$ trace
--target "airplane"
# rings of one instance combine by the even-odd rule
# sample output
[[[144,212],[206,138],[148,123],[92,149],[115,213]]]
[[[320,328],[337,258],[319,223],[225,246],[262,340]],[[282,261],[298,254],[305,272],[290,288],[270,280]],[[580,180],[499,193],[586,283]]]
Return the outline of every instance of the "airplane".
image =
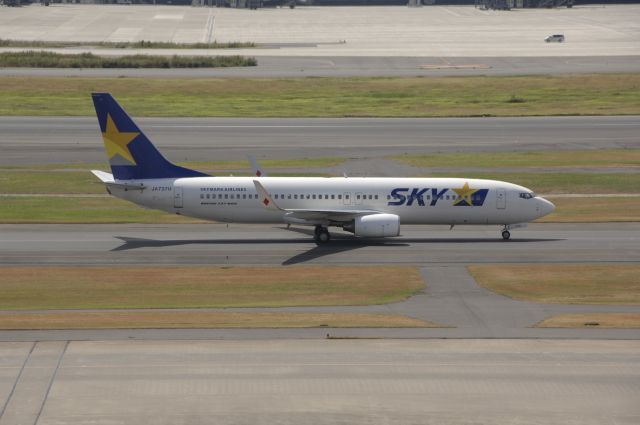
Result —
[[[554,211],[555,205],[522,186],[502,181],[458,178],[259,177],[217,177],[173,164],[162,155],[143,132],[109,93],[91,93],[112,173],[91,170],[104,183],[109,194],[145,207],[205,220],[242,223],[274,223],[314,227],[314,239],[318,245],[330,242],[329,227],[341,228],[359,238],[382,238],[400,236],[400,225],[423,224],[462,225],[499,225],[503,240],[511,239],[510,231]]]

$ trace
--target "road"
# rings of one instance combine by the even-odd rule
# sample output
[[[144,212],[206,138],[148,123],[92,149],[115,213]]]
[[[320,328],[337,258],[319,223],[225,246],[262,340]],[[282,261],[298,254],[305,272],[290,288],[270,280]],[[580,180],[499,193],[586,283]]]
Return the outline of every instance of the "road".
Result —
[[[444,152],[563,150],[640,147],[640,119],[636,116],[615,116],[607,117],[448,118],[402,119],[354,118],[329,119],[325,118],[305,118],[297,119],[275,118],[140,118],[135,120],[168,158],[176,161],[189,160],[244,160],[250,152],[260,158],[279,159],[314,157],[341,157],[370,158],[390,155]],[[0,165],[42,163],[105,162],[103,146],[95,117],[0,117]]]
[[[353,57],[327,56],[323,57],[275,56],[257,56],[258,65],[254,67],[211,68],[137,69],[108,68],[102,69],[80,68],[0,68],[0,76],[33,77],[123,77],[180,78],[292,78],[315,77],[372,77],[491,76],[586,74],[595,73],[631,73],[640,72],[640,55],[634,56],[522,57]],[[251,57],[256,51],[246,53]],[[123,53],[121,49],[116,53]]]

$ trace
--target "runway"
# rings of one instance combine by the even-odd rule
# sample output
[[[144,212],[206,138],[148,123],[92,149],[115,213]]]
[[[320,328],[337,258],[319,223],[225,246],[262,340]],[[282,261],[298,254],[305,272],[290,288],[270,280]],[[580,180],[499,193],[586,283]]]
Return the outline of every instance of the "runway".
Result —
[[[371,158],[393,155],[445,152],[565,150],[639,147],[640,121],[637,116],[614,116],[610,117],[529,117],[507,118],[415,118],[403,119],[351,118],[330,119],[324,118],[275,118],[271,119],[243,118],[135,118],[138,124],[168,158],[176,161],[191,160],[244,160],[249,153],[261,158],[278,159],[317,157]],[[104,151],[95,117],[5,117],[0,117],[0,165],[43,163],[105,162]]]
[[[294,266],[298,264],[353,265],[402,264],[420,267],[427,286],[427,292],[396,304],[358,307],[293,307],[267,310],[293,312],[388,313],[401,314],[442,324],[450,328],[419,329],[334,329],[331,334],[348,337],[459,338],[640,338],[638,330],[578,329],[549,329],[531,328],[538,322],[549,316],[562,313],[639,312],[638,306],[577,306],[547,305],[511,300],[480,288],[466,270],[467,264],[500,263],[590,263],[635,264],[640,256],[640,223],[602,224],[532,224],[528,228],[515,230],[511,241],[500,240],[498,227],[460,227],[450,231],[444,226],[406,226],[401,230],[404,236],[387,240],[359,241],[346,234],[337,234],[328,246],[316,246],[307,229],[288,230],[262,225],[74,225],[0,225],[0,265],[51,265],[74,266],[101,265],[209,265],[228,266],[253,265]],[[92,339],[151,338],[186,339],[211,338],[323,338],[326,329],[211,330],[113,331],[20,331],[0,332],[0,340]],[[239,311],[265,311],[258,309],[239,309]]]
[[[0,343],[0,406],[5,405],[0,423],[75,424],[247,424],[406,424],[569,424],[600,425],[606,423],[625,425],[636,424],[640,418],[640,365],[637,354],[640,344],[636,341],[564,341],[390,340],[282,341],[141,341]]]
[[[382,257],[387,264],[406,264],[429,265],[482,263],[634,263],[640,259],[640,223],[568,224],[531,224],[528,228],[513,230],[511,241],[505,242],[500,238],[499,226],[458,226],[451,231],[445,226],[403,226],[401,232],[403,236],[391,239],[362,241],[352,238],[351,234],[335,232],[333,242],[326,246],[316,246],[312,239],[310,229],[302,228],[297,231],[263,225],[213,224],[198,225],[0,225],[0,265],[101,265],[105,264],[240,265],[349,264],[379,264]]]

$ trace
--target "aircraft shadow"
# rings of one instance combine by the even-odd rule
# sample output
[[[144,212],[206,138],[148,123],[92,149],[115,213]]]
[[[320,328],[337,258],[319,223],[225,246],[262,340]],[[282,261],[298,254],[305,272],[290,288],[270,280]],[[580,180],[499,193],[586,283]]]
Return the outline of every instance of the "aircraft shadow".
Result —
[[[325,245],[317,245],[307,251],[296,255],[284,261],[281,265],[290,265],[302,263],[326,256],[367,247],[405,247],[414,244],[436,244],[441,243],[464,244],[495,243],[528,243],[561,241],[565,239],[538,238],[514,239],[507,241],[497,238],[405,238],[401,240],[379,239],[356,239],[349,235],[333,235],[332,241]],[[156,248],[198,244],[215,245],[247,245],[294,244],[310,244],[310,238],[292,239],[195,239],[173,240],[158,240],[120,236],[115,237],[123,242],[120,246],[113,248],[111,252],[124,251],[145,248]],[[305,229],[295,229],[291,228],[287,230],[312,236],[313,232]]]

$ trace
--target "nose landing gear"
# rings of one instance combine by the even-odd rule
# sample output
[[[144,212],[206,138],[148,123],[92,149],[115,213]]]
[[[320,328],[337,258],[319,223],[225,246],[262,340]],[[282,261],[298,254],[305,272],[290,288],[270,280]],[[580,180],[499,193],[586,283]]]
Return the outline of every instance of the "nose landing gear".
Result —
[[[501,234],[503,239],[505,240],[509,240],[511,236],[509,230],[504,229]]]
[[[327,228],[319,225],[315,227],[314,232],[314,239],[317,244],[325,244],[330,241],[330,234]]]

